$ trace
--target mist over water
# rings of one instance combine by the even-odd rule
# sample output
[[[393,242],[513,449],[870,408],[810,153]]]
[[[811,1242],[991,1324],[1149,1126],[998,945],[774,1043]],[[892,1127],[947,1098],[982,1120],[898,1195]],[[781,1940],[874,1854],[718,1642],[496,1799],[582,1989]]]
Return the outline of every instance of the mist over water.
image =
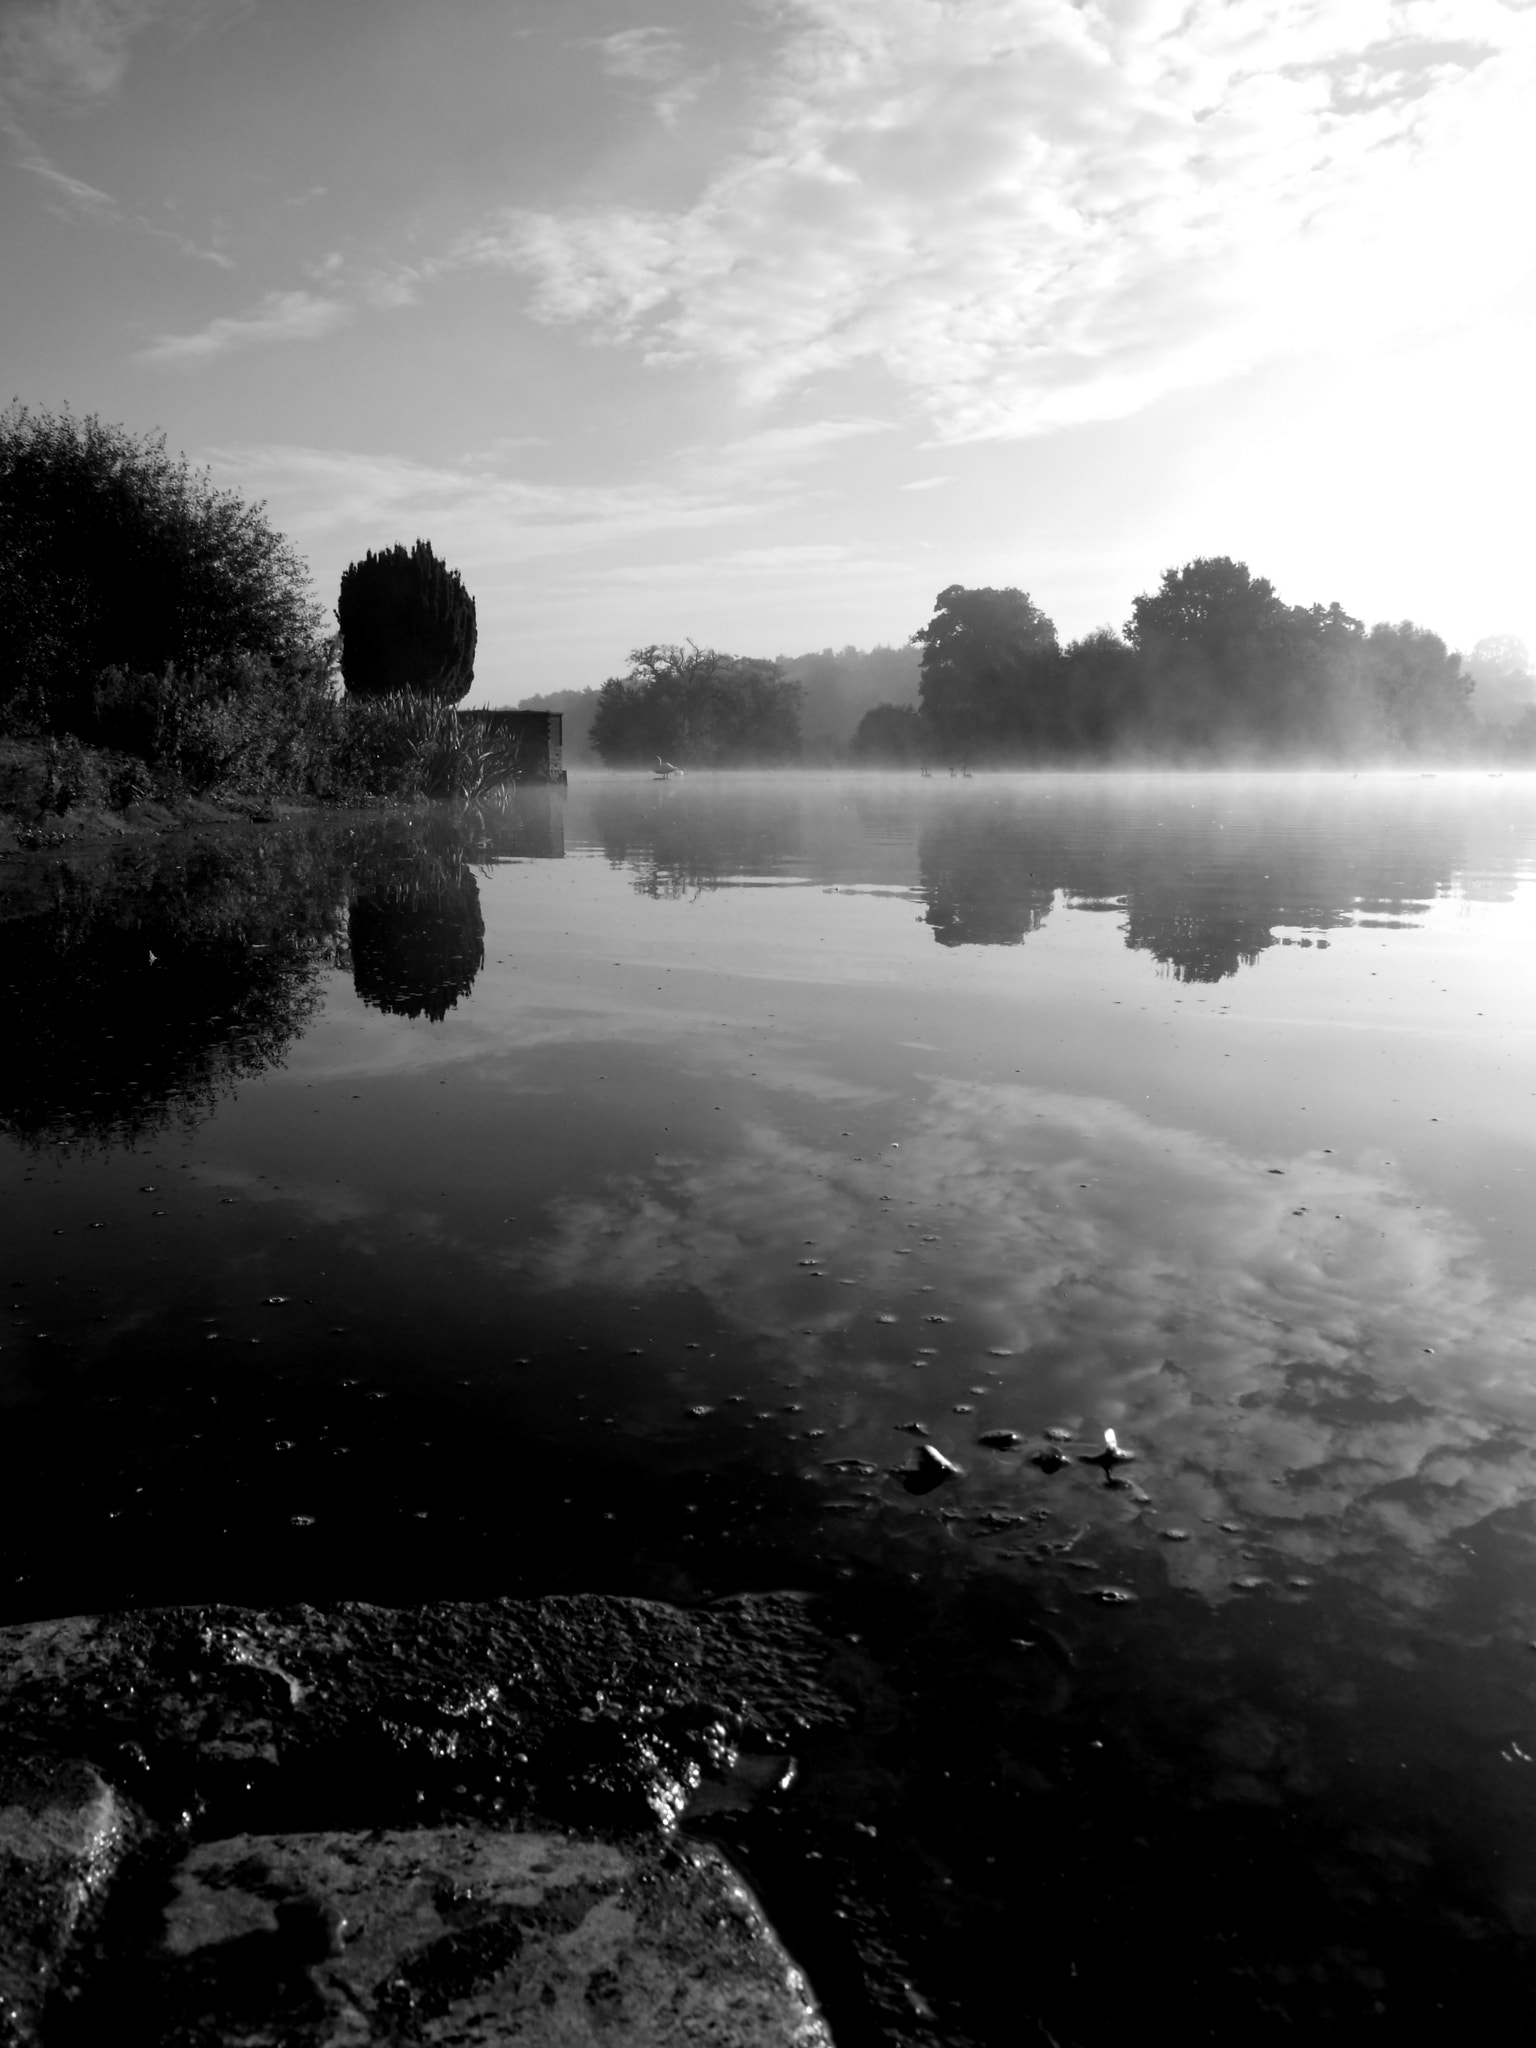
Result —
[[[1147,1997],[1178,1997],[1192,2038],[1401,2037],[1411,2010],[1533,2014],[1536,1842],[1536,1285],[1536,778],[1385,776],[597,776],[488,810],[286,826],[85,858],[6,903],[3,1219],[11,1303],[0,1362],[14,1476],[0,1509],[0,1588],[8,1618],[171,1599],[403,1598],[596,1588],[690,1601],[752,1585],[799,1585],[828,1598],[879,1711],[845,1752],[808,1762],[805,1797],[910,1878],[908,1941],[982,2040],[1014,2039],[1018,1927],[1032,1930],[1030,2005],[1063,2040],[1109,2040],[1126,2015],[1082,1988],[1111,1952]],[[926,1492],[904,1482],[925,1439],[963,1470]],[[1092,1464],[1111,1428],[1135,1461]]]

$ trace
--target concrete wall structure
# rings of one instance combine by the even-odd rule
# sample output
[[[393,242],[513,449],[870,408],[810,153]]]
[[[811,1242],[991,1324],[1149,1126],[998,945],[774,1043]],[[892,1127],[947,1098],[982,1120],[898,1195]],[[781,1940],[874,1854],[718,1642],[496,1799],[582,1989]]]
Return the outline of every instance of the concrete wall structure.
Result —
[[[563,714],[556,712],[491,708],[472,711],[462,714],[501,736],[515,735],[519,743],[518,781],[565,783],[566,775],[563,760]]]

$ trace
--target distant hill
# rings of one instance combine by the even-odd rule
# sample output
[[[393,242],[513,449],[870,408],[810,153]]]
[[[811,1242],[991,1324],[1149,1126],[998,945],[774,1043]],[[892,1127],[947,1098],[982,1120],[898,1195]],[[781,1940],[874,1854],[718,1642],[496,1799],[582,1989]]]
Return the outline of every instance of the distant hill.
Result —
[[[851,646],[778,659],[781,675],[802,685],[805,693],[801,716],[802,748],[806,761],[842,759],[863,716],[878,703],[917,704],[920,650],[911,644],[895,647],[880,645],[865,651]]]
[[[597,757],[590,746],[589,733],[599,694],[597,686],[581,690],[563,690],[526,697],[519,702],[517,709],[559,712],[563,715],[563,758],[566,766],[596,765]]]

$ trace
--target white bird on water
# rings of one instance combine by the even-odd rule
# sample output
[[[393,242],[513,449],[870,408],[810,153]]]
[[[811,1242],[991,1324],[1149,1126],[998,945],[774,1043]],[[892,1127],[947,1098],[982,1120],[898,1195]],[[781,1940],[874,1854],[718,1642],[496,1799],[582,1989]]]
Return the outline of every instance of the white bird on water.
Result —
[[[674,764],[664,760],[658,755],[656,759],[656,773],[659,778],[666,779],[676,775],[682,775],[684,772]]]

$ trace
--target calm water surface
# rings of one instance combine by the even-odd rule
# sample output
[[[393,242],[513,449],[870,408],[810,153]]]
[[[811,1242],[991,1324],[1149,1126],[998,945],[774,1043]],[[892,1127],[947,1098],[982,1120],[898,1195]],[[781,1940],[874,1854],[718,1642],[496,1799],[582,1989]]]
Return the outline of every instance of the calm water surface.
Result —
[[[1536,778],[1412,777],[598,778],[520,795],[508,811],[269,828],[128,847],[6,896],[0,1101],[7,1486],[0,1502],[0,1593],[7,1618],[133,1602],[423,1597],[598,1588],[693,1601],[749,1585],[796,1585],[826,1594],[869,1725],[807,1766],[804,1799],[850,1869],[877,1861],[896,1940],[955,2040],[1108,2041],[1150,1999],[1191,2039],[1404,2038],[1422,2011],[1524,2031],[1536,2001]],[[918,1426],[963,1475],[922,1491]],[[1136,1461],[1089,1465],[1110,1427]]]

